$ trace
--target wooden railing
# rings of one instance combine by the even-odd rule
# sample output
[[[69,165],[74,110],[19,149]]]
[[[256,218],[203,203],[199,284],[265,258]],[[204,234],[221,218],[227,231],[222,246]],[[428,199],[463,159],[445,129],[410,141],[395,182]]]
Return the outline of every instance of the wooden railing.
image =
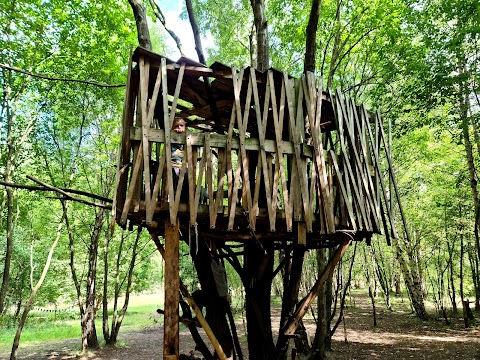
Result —
[[[385,159],[390,159],[387,143],[379,114],[368,113],[363,106],[357,106],[339,93],[327,94],[322,91],[321,82],[310,73],[298,80],[284,74],[280,81],[274,79],[273,72],[269,71],[266,77],[266,90],[260,94],[255,69],[232,70],[221,80],[231,81],[232,97],[230,120],[224,134],[186,130],[186,134],[176,134],[170,130],[174,116],[179,113],[177,106],[185,87],[191,95],[192,89],[182,85],[185,76],[209,71],[183,64],[167,64],[165,58],[155,61],[155,67],[149,56],[139,56],[137,70],[130,67],[122,127],[123,131],[120,151],[114,215],[120,225],[125,226],[128,217],[147,226],[162,219],[174,224],[178,215],[187,216],[191,225],[199,222],[199,217],[207,218],[209,227],[233,231],[241,215],[252,230],[274,232],[280,226],[291,232],[294,222],[302,222],[307,232],[330,234],[341,228],[372,233],[386,231],[395,234],[387,188],[389,184],[384,181]],[[179,188],[174,192],[171,159],[171,146],[176,143],[185,145],[185,156],[180,173]],[[334,130],[324,131],[322,121],[322,104],[330,101],[335,113]],[[180,205],[180,195],[184,176],[188,179],[188,203]],[[246,126],[253,126],[259,137],[252,138]],[[154,119],[155,107],[161,107],[162,118]],[[168,91],[172,73],[176,75],[172,93]],[[257,219],[261,219],[267,225],[257,229]],[[202,193],[206,193],[206,205],[201,205]]]

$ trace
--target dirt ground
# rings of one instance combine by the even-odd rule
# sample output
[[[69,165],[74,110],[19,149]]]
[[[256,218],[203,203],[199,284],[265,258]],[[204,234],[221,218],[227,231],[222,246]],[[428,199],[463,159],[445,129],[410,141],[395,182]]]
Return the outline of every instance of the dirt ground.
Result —
[[[449,326],[438,320],[421,321],[404,309],[391,312],[385,309],[381,300],[377,303],[377,324],[374,328],[371,306],[365,295],[355,294],[345,314],[345,330],[342,324],[334,336],[332,345],[333,351],[328,354],[330,360],[349,359],[428,359],[441,360],[445,359],[480,360],[480,326],[463,329],[463,322],[460,318]],[[43,360],[50,359],[115,360],[146,360],[162,358],[163,327],[156,325],[143,331],[121,333],[118,346],[113,348],[105,348],[85,356],[80,356],[78,351],[80,344],[78,339],[32,346],[20,346],[18,359],[36,359]],[[188,330],[181,330],[180,337],[181,353],[190,354],[194,344]],[[243,326],[240,320],[237,327],[242,344],[245,359],[248,359]],[[313,321],[307,319],[305,323],[307,330],[312,337],[314,332]],[[7,354],[0,354],[0,359],[8,359]]]

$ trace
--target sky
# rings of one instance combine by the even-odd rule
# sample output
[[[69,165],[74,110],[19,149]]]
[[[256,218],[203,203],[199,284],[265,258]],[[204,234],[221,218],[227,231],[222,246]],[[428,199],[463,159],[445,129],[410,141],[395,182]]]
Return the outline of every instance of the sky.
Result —
[[[167,26],[174,31],[176,35],[180,38],[182,44],[185,52],[185,56],[197,61],[198,59],[195,49],[193,34],[189,20],[180,20],[180,14],[185,4],[184,0],[156,0],[162,10],[166,20]],[[165,54],[173,60],[180,58],[180,54],[173,39],[166,32],[166,42],[170,52],[170,54]],[[213,46],[213,40],[202,37],[202,45],[206,56],[205,49],[210,46]],[[162,27],[162,26],[158,20],[155,26]]]

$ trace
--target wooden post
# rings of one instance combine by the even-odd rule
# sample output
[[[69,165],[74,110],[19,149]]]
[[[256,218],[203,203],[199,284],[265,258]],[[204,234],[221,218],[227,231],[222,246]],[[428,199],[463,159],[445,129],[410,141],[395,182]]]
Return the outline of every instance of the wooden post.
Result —
[[[179,222],[177,217],[174,227],[171,225],[169,219],[165,221],[165,297],[164,302],[165,306],[164,327],[164,344],[163,359],[168,360],[179,359],[179,295],[180,288],[179,267]]]

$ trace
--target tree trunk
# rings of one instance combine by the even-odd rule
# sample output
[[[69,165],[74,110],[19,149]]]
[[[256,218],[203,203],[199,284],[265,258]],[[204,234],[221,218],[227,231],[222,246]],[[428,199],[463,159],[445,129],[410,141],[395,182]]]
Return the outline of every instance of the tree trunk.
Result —
[[[10,276],[10,271],[13,248],[13,211],[14,195],[11,188],[7,187],[6,189],[7,205],[6,240],[6,244],[2,283],[0,290],[0,316],[5,311],[5,302]],[[14,152],[12,140],[12,122],[10,108],[7,101],[6,113],[7,121],[7,144],[8,148],[5,171],[4,174],[4,181],[9,182],[10,180],[13,166],[12,159]]]
[[[105,235],[103,245],[104,245],[103,252],[104,271],[103,284],[102,309],[102,331],[105,342],[109,345],[112,344],[110,334],[108,316],[108,282],[109,266],[108,261],[109,247],[110,237]],[[123,235],[122,238],[123,241]]]
[[[399,243],[398,239],[393,238],[392,244],[395,246],[396,256],[400,266],[407,290],[409,294],[411,302],[416,314],[422,319],[424,319],[428,317],[425,307],[422,290],[420,285],[421,281],[413,279],[413,275],[408,266],[408,265],[403,256],[403,251]]]
[[[4,268],[2,280],[2,285],[0,289],[0,315],[4,313],[5,307],[5,301],[9,283],[11,262],[13,247],[13,190],[7,187],[6,189],[7,199],[7,211],[6,234],[6,248],[5,253]]]
[[[250,1],[254,16],[254,23],[256,31],[257,62],[256,67],[259,71],[266,71],[269,67],[269,47],[268,30],[268,26],[265,11],[265,0],[250,0]]]
[[[246,252],[244,269],[247,275],[246,302],[247,331],[248,335],[248,347],[251,359],[255,353],[255,359],[262,360],[268,360],[272,359],[275,351],[273,339],[271,320],[270,301],[274,253],[271,243],[264,243],[265,249],[264,253],[257,244],[251,243],[246,243],[245,248]],[[261,268],[265,269],[262,273],[258,273]]]
[[[304,72],[315,72],[316,64],[315,66],[316,54],[316,37],[321,6],[322,4],[322,0],[312,0],[311,10],[310,13],[309,20],[306,31],[306,47],[304,67]]]
[[[222,348],[227,357],[233,356],[233,340],[229,328],[227,318],[227,311],[226,306],[229,306],[224,299],[219,297],[211,265],[212,260],[210,251],[207,245],[204,241],[198,241],[198,249],[191,255],[196,269],[201,287],[201,301],[196,301],[199,307],[205,306],[205,318],[210,326],[212,331]]]
[[[309,358],[313,360],[321,360],[326,359],[327,342],[326,340],[330,329],[327,329],[327,316],[326,287],[325,285],[318,295],[317,304],[317,325],[314,340],[312,346],[312,351],[313,353]],[[327,249],[318,249],[316,253],[317,257],[317,273],[320,274],[326,267],[328,262]]]
[[[375,275],[374,271],[375,267],[375,261],[374,256],[371,257],[372,263],[368,259],[366,251],[364,246],[364,250],[365,274],[366,280],[368,283],[368,293],[371,300],[372,308],[373,322],[373,326],[376,327],[377,325],[377,319],[376,310],[374,285],[375,281],[374,277]],[[369,254],[372,255],[374,254]]]
[[[454,281],[454,266],[453,255],[455,243],[453,242],[450,246],[450,244],[447,240],[447,247],[449,255],[448,263],[449,273],[449,282],[451,290],[450,299],[451,297],[453,316],[455,318],[457,318],[458,314],[458,312],[456,300],[456,293]]]
[[[96,310],[96,284],[97,266],[98,244],[100,235],[104,220],[105,209],[99,208],[96,216],[94,226],[91,236],[88,254],[89,256],[86,291],[85,312],[81,320],[82,336],[82,350],[85,351],[88,349],[95,349],[99,347],[95,324]]]
[[[62,218],[57,228],[56,237],[50,248],[50,250],[41,275],[36,285],[32,289],[31,293],[28,299],[21,317],[14,340],[11,351],[10,360],[17,360],[17,353],[20,342],[20,338],[30,310],[35,296],[38,291],[43,283],[50,266],[54,251],[56,247],[61,236],[61,232],[63,227],[63,222],[66,216],[66,209],[65,207]]]
[[[464,273],[463,269],[464,263],[464,243],[463,230],[460,225],[459,229],[460,237],[460,294],[462,301],[462,306],[464,323],[464,327],[467,328],[469,327],[469,320],[468,316],[469,304],[467,299],[465,299],[464,288],[464,284],[463,277]]]
[[[137,34],[139,45],[145,49],[152,50],[152,46],[150,38],[146,12],[141,0],[129,0],[129,3],[133,11],[136,23],[137,30]]]
[[[472,277],[472,281],[474,285],[475,295],[475,309],[476,311],[480,310],[480,279],[478,259],[476,256],[476,253],[470,246],[468,250],[468,255],[470,264]]]

